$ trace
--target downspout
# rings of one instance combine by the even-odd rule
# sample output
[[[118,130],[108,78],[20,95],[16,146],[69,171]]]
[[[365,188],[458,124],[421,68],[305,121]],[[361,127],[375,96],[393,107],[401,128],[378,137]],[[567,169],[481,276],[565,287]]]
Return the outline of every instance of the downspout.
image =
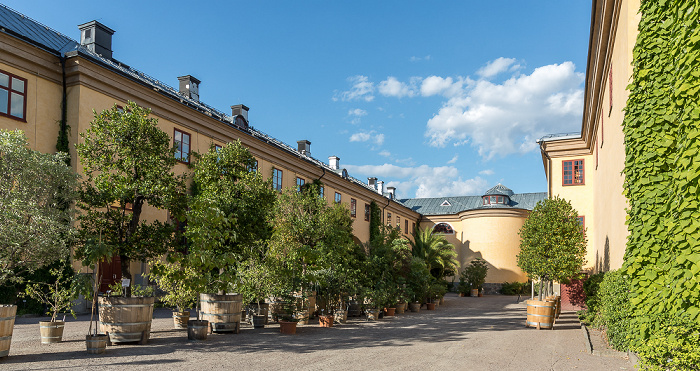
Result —
[[[66,160],[67,165],[71,166],[70,150],[68,136],[67,113],[67,93],[66,70],[66,60],[65,56],[61,55],[59,56],[62,72],[62,92],[61,115],[61,119],[58,138],[56,147],[58,151],[65,152],[69,155]]]

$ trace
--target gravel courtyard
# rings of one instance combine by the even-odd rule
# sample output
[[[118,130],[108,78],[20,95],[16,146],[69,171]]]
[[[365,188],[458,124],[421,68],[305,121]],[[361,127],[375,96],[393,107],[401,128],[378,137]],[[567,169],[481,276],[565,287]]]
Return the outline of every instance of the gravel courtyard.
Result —
[[[88,330],[89,316],[79,316],[77,320],[68,317],[62,344],[40,345],[38,318],[17,318],[9,357],[0,359],[0,370],[108,369],[159,369],[325,370],[367,369],[380,370],[412,369],[416,370],[634,370],[634,365],[628,360],[617,357],[603,357],[590,354],[585,336],[574,313],[563,313],[552,331],[525,328],[525,298],[517,304],[514,296],[459,297],[448,293],[444,305],[433,311],[422,310],[418,313],[408,313],[371,322],[350,317],[348,323],[330,328],[320,328],[316,319],[306,326],[299,326],[296,335],[280,335],[278,326],[273,324],[263,329],[254,329],[249,325],[243,325],[240,334],[212,335],[204,342],[188,342],[185,330],[172,330],[171,312],[166,309],[155,309],[150,342],[146,345],[110,345],[103,355],[88,355],[85,350],[85,335]]]

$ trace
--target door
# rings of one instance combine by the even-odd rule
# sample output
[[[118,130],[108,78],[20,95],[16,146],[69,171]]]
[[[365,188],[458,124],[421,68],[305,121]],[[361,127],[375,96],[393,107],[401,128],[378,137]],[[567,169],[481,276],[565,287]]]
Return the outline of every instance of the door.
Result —
[[[121,282],[122,275],[121,270],[121,264],[120,257],[117,255],[111,258],[111,260],[100,263],[100,275],[102,276],[100,288],[100,292],[105,292],[109,290],[109,286],[116,282]]]

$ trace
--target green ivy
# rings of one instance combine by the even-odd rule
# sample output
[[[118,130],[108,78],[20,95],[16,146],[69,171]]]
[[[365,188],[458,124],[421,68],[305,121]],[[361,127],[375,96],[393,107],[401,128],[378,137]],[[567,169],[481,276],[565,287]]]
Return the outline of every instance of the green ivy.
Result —
[[[375,201],[370,201],[370,212],[369,235],[369,241],[374,244],[375,239],[381,237],[380,228],[382,224],[381,215],[381,211]]]
[[[625,351],[629,348],[629,339],[630,305],[628,300],[629,286],[628,277],[624,275],[621,270],[607,271],[599,285],[597,294],[598,302],[597,306],[598,314],[594,324],[604,328],[609,344],[616,349]]]
[[[622,272],[629,276],[632,321],[630,331],[632,348],[644,346],[654,331],[654,318],[663,313],[684,317],[695,324],[700,321],[700,250],[700,221],[698,217],[700,181],[700,101],[698,93],[700,89],[700,12],[698,1],[659,1],[641,1],[641,17],[637,42],[633,53],[634,69],[623,127],[626,151],[624,192],[629,202],[627,223],[630,233]]]

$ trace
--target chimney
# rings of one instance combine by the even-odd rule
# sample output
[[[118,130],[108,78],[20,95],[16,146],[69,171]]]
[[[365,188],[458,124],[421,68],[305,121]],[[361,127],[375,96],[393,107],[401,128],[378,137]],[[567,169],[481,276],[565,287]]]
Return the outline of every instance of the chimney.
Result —
[[[311,142],[307,140],[299,140],[301,141],[297,141],[298,147],[298,151],[303,154],[306,155],[310,156],[310,146]]]
[[[340,158],[336,156],[330,156],[329,159],[329,165],[332,169],[337,170],[339,170],[339,164]]]
[[[392,186],[388,186],[387,189],[388,193],[390,194],[389,197],[391,200],[395,199],[395,192],[396,188]]]
[[[179,83],[179,92],[184,95],[196,101],[199,101],[199,91],[198,87],[201,81],[194,77],[190,75],[186,75],[178,77]]]
[[[81,32],[81,45],[105,58],[112,59],[112,35],[116,32],[97,21],[92,21],[78,26],[78,27]]]
[[[377,178],[375,177],[369,177],[368,180],[368,185],[374,189],[376,192],[377,182]]]
[[[231,106],[232,112],[232,116],[241,116],[246,120],[244,121],[248,122],[248,115],[249,107],[246,106],[242,104],[237,104],[239,105],[235,105]]]
[[[381,195],[383,195],[384,191],[384,181],[378,181],[377,186],[377,192]]]

